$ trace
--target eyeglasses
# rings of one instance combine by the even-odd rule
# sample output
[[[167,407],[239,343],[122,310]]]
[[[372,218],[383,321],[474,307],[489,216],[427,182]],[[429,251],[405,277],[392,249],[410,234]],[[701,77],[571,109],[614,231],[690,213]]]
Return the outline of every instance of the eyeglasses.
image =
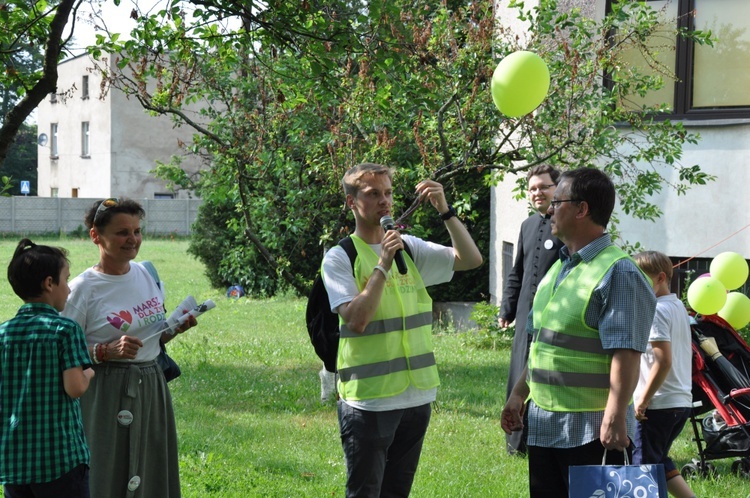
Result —
[[[110,208],[117,206],[119,203],[119,198],[109,198],[102,201],[99,205],[95,213],[93,220],[93,224],[96,224],[97,220],[101,214]]]
[[[566,199],[564,200],[553,200],[550,202],[550,206],[554,209],[558,208],[560,204],[568,202],[574,202],[578,203],[582,201],[571,199]]]
[[[533,187],[528,189],[528,192],[533,194],[539,192],[544,192],[557,185],[553,184],[548,184],[546,185],[542,185],[538,187]]]

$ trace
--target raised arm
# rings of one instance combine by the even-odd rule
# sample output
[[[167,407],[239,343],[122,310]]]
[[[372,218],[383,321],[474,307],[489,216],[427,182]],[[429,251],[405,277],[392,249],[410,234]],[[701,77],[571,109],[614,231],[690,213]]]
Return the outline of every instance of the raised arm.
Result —
[[[445,225],[450,235],[453,249],[455,254],[454,271],[463,271],[476,268],[482,264],[483,260],[482,256],[473,239],[464,225],[455,215],[444,221]],[[428,199],[441,216],[449,212],[450,208],[447,202],[442,184],[430,180],[424,180],[417,185],[416,192],[422,200]]]
[[[363,333],[378,309],[386,281],[386,276],[382,271],[375,269],[362,290],[351,301],[338,305],[337,312],[341,316],[350,330],[356,333]],[[397,249],[403,249],[403,243],[399,233],[395,230],[386,231],[381,244],[381,254],[377,265],[389,272],[393,263],[393,259]],[[352,271],[347,269],[350,274]]]

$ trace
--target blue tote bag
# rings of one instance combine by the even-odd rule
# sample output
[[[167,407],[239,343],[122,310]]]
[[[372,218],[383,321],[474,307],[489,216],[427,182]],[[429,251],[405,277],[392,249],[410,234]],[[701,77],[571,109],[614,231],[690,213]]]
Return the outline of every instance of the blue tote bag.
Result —
[[[606,449],[601,465],[569,466],[569,498],[667,498],[668,494],[664,468],[662,464],[629,465],[627,452],[625,452],[625,465],[606,465]]]

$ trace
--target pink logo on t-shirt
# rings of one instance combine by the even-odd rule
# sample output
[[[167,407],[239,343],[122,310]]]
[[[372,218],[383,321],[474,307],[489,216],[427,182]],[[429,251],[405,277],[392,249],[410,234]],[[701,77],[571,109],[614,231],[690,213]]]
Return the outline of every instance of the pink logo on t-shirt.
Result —
[[[108,322],[113,326],[123,332],[126,332],[129,328],[132,321],[132,316],[130,312],[126,310],[121,310],[121,311],[108,315],[107,318]]]

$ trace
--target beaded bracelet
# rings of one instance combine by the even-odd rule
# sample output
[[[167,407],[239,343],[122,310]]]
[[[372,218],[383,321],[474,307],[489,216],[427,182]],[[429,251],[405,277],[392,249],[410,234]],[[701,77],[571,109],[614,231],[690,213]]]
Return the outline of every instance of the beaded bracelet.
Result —
[[[97,351],[100,344],[96,343],[93,347],[90,356],[93,363],[94,364],[100,364],[101,362],[98,358]]]
[[[104,362],[108,361],[109,357],[109,353],[107,348],[107,344],[100,344],[101,355],[99,359],[100,359],[100,362]]]

